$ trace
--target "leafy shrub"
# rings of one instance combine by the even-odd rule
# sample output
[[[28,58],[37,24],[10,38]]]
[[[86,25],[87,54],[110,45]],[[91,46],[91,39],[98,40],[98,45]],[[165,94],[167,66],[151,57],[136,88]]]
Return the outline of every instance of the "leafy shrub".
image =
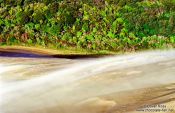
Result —
[[[17,44],[24,43],[29,45],[33,45],[35,44],[45,46],[50,46],[58,48],[61,47],[72,47],[83,48],[89,50],[97,50],[126,51],[150,48],[175,47],[175,1],[173,0],[133,0],[135,1],[127,0],[59,0],[0,0],[0,44]]]

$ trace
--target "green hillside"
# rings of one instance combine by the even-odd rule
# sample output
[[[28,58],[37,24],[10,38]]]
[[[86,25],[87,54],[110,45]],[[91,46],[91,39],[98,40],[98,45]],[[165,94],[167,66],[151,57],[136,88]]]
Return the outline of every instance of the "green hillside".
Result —
[[[71,48],[84,49],[90,51],[99,51],[103,50],[119,52],[117,51],[132,51],[145,49],[166,48],[170,48],[175,47],[175,0],[0,0],[0,45],[15,45],[34,46],[39,45],[39,46],[55,48],[59,49],[62,48],[67,49]]]

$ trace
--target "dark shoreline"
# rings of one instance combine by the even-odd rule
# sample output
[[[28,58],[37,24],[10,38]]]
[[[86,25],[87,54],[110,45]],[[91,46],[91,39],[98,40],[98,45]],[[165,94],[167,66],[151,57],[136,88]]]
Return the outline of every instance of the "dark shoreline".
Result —
[[[37,53],[29,51],[23,50],[14,50],[16,51],[10,50],[0,50],[0,57],[17,57],[21,58],[19,57],[28,58],[59,58],[74,59],[78,59],[93,58],[98,58],[108,56],[110,56],[110,54],[49,54]]]

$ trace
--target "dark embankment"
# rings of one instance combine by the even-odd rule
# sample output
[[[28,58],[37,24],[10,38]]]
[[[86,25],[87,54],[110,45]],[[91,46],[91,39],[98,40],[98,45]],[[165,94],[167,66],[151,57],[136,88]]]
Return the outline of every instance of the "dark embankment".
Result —
[[[60,53],[50,53],[46,51],[36,50],[38,49],[34,49],[28,50],[30,49],[26,49],[20,48],[22,49],[17,48],[19,49],[11,48],[10,49],[8,48],[4,49],[0,48],[0,57],[16,57],[31,58],[60,58],[75,59],[91,58],[97,58],[107,56],[110,54],[87,54],[81,53],[83,54],[71,53],[67,54],[66,52],[66,54],[62,53],[58,54]]]

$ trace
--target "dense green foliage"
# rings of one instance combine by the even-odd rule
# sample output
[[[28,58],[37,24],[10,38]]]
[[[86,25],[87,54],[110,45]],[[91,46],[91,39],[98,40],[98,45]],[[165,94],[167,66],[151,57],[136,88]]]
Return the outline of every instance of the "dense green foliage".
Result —
[[[79,48],[83,48],[89,50],[103,50],[120,51],[135,50],[153,48],[171,47],[175,47],[175,0],[63,0],[0,0],[1,7],[0,8],[0,45],[10,45],[14,44],[21,45],[38,45],[50,47],[61,48],[72,47]]]

